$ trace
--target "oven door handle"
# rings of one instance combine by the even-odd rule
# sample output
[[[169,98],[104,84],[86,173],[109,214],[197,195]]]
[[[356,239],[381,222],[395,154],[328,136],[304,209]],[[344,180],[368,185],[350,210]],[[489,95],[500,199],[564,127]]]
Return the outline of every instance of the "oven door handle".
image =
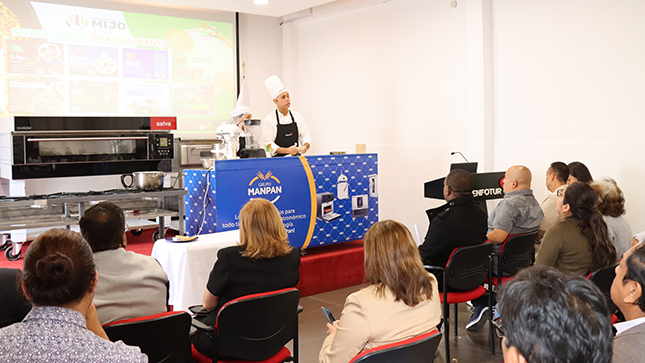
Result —
[[[149,138],[145,136],[131,136],[129,137],[91,137],[69,138],[28,138],[27,141],[30,142],[55,142],[76,141],[101,141],[124,140],[148,140]]]

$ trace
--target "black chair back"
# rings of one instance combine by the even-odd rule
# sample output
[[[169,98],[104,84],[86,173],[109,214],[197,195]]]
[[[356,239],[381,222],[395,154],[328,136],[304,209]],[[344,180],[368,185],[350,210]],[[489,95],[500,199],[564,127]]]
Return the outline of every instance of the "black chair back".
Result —
[[[453,251],[447,263],[445,273],[446,283],[448,287],[458,290],[472,290],[483,284],[488,276],[489,256],[491,254],[493,246],[489,241],[478,245],[458,248]]]
[[[591,273],[587,278],[591,281],[595,283],[604,295],[606,299],[609,309],[612,313],[616,311],[617,307],[611,298],[611,286],[616,275],[615,271],[616,265],[614,266],[596,271]]]
[[[267,293],[255,294],[233,300],[225,304],[220,310],[217,318],[216,327],[219,333],[219,346],[218,357],[223,358],[234,358],[240,360],[258,361],[272,357],[294,338],[297,343],[297,330],[298,318],[297,314],[300,292],[294,288],[290,288]]]
[[[140,347],[141,351],[147,355],[150,363],[187,363],[191,361],[191,344],[189,338],[191,323],[191,316],[185,312],[170,312],[143,317],[118,321],[103,327],[111,342],[121,340],[126,344]]]
[[[501,273],[504,273],[511,276],[517,274],[519,271],[532,265],[534,261],[535,253],[535,239],[538,233],[529,233],[527,234],[518,234],[510,236],[504,243],[499,252],[499,259],[500,263],[498,265],[500,270],[495,272],[499,277]]]
[[[441,340],[442,335],[438,330],[433,331],[414,338],[408,339],[400,342],[374,348],[357,355],[350,363],[380,363],[403,362],[415,363],[432,362],[436,351]]]

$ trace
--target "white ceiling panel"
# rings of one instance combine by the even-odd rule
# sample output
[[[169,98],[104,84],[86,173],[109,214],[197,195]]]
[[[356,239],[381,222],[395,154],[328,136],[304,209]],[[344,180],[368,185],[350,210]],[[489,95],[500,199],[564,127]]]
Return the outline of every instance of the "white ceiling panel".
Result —
[[[252,0],[158,0],[138,1],[136,0],[131,2],[146,3],[157,3],[192,7],[216,10],[228,11],[267,16],[275,17],[279,17],[324,4],[333,2],[336,0],[269,0],[269,4],[263,5],[255,5]]]

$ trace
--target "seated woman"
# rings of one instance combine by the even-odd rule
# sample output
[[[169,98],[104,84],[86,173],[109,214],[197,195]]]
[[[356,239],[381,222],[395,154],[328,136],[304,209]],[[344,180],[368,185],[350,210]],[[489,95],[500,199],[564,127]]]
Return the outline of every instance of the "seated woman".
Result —
[[[254,199],[247,203],[242,209],[239,216],[240,238],[239,245],[218,250],[218,258],[210,274],[203,297],[203,307],[212,312],[206,317],[201,319],[206,325],[215,325],[217,313],[222,306],[229,301],[242,296],[293,287],[299,282],[300,251],[288,245],[287,234],[283,222],[277,209],[272,203],[264,199]],[[191,338],[196,349],[201,353],[210,357],[213,350],[213,340],[205,333],[198,332]]]
[[[375,347],[404,340],[434,330],[441,320],[441,308],[436,278],[424,269],[415,243],[409,231],[403,224],[390,220],[375,223],[364,236],[364,254],[365,276],[371,285],[348,296],[339,320],[328,326],[328,335],[319,354],[319,362],[324,363],[345,363],[361,352]]]
[[[607,226],[596,206],[597,200],[596,194],[590,186],[582,182],[575,182],[559,193],[555,208],[564,220],[549,228],[545,235],[539,252],[536,259],[535,265],[544,265],[581,275],[600,269],[612,266],[616,260],[616,251],[608,235]]]
[[[22,322],[0,329],[0,361],[19,363],[106,362],[116,363],[148,362],[147,356],[137,347],[126,346],[123,342],[110,342],[99,322],[92,300],[97,281],[97,275],[90,246],[78,233],[65,229],[52,229],[39,236],[27,249],[24,261],[22,287],[27,298],[32,301],[33,307]]]
[[[593,179],[587,167],[583,163],[575,161],[568,164],[569,172],[569,176],[567,180],[567,185],[570,185],[577,181],[580,181],[589,184],[593,181]]]
[[[633,233],[628,223],[624,217],[625,211],[624,205],[625,201],[623,193],[614,180],[609,178],[603,178],[592,183],[591,186],[595,191],[598,197],[598,203],[597,208],[601,213],[608,228],[610,238],[616,249],[617,259],[620,260],[625,252],[631,247]]]

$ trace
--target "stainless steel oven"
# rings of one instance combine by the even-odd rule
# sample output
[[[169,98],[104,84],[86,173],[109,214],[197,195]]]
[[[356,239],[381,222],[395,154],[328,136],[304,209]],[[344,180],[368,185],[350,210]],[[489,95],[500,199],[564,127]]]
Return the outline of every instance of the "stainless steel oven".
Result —
[[[173,155],[173,134],[168,130],[158,129],[158,123],[165,127],[172,127],[174,118],[161,118],[169,120],[158,122],[160,118],[142,117],[14,117],[14,129],[11,133],[12,155],[11,171],[13,179],[24,179],[119,174],[140,171],[170,171]]]

